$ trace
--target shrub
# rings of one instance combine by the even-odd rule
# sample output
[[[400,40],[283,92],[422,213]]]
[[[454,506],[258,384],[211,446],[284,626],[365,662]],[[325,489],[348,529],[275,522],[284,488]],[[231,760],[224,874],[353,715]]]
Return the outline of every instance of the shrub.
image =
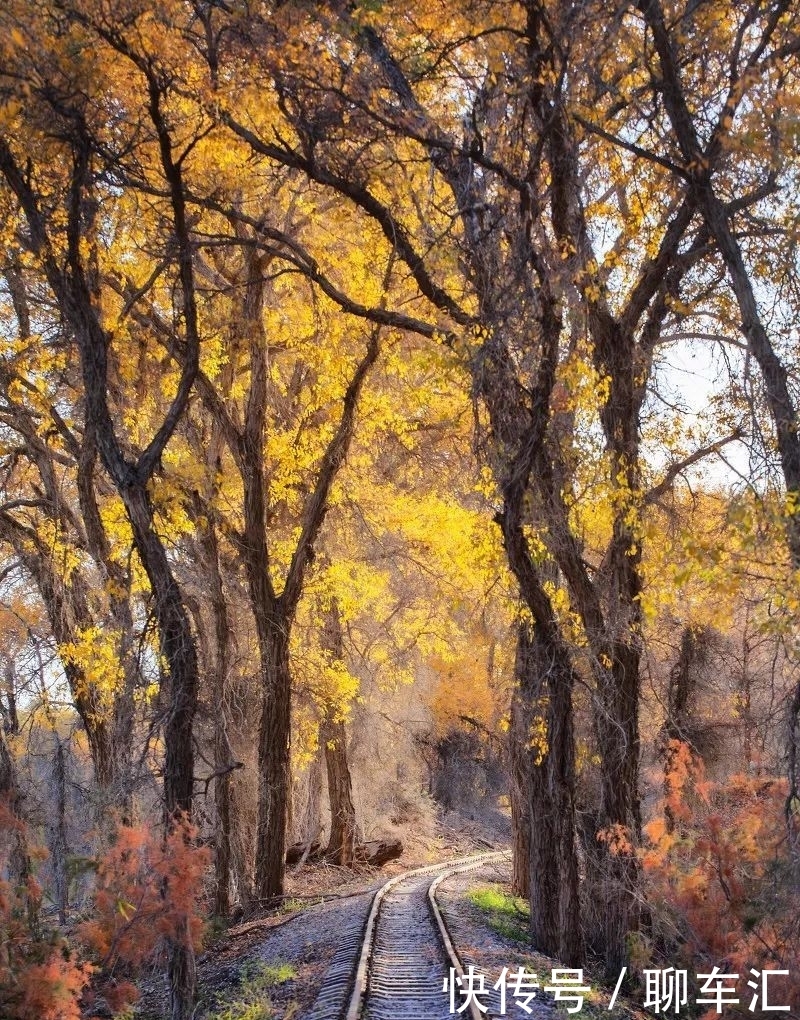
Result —
[[[135,999],[137,993],[131,981],[143,964],[152,960],[167,940],[189,940],[195,949],[200,949],[205,925],[199,904],[203,878],[209,857],[208,851],[194,844],[196,832],[188,821],[180,820],[166,838],[147,826],[118,826],[111,845],[98,863],[92,914],[79,928],[80,937],[97,958],[101,974],[95,984],[113,1009],[120,1009]]]
[[[723,783],[706,781],[702,763],[685,744],[671,740],[669,750],[670,769],[665,779],[664,814],[655,818],[644,828],[649,844],[644,850],[643,864],[649,885],[648,895],[660,937],[660,950],[671,964],[680,961],[692,974],[715,966],[749,979],[749,969],[789,970],[789,977],[770,979],[770,1001],[800,1009],[800,893],[793,876],[798,864],[793,858],[784,815],[787,781],[773,776],[733,775]],[[753,1016],[748,1010],[751,995],[741,994],[741,1014],[731,1005],[729,1015]]]
[[[79,999],[92,971],[91,965],[78,961],[65,940],[59,933],[42,926],[37,919],[42,891],[31,876],[21,884],[14,884],[9,877],[10,848],[0,843],[0,874],[8,876],[0,880],[0,1015],[6,1020],[80,1020]],[[4,805],[0,805],[0,830],[24,835],[24,826]]]

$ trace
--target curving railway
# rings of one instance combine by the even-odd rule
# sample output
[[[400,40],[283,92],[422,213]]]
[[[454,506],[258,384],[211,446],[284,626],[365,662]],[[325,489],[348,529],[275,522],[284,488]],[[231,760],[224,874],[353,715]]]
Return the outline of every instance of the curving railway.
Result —
[[[464,972],[455,945],[459,933],[449,931],[436,897],[438,885],[451,875],[503,859],[508,853],[500,851],[480,854],[445,864],[411,871],[392,878],[374,893],[366,924],[342,932],[339,951],[327,975],[324,989],[305,1020],[445,1020],[451,1016],[449,995],[443,988],[447,980]],[[486,1020],[495,1014],[491,1001],[488,1013],[480,1012],[473,1003],[457,1014],[470,1020]]]

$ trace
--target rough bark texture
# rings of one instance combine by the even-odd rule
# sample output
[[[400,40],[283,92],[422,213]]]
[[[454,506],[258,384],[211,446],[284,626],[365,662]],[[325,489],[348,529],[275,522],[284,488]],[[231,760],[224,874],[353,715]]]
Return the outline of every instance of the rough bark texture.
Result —
[[[203,529],[201,540],[214,625],[214,643],[213,664],[210,670],[214,716],[214,768],[216,775],[214,782],[215,822],[215,875],[214,916],[227,919],[230,912],[231,862],[231,800],[230,785],[233,754],[228,735],[228,712],[227,683],[232,636],[220,569],[217,537],[212,522]]]
[[[554,634],[544,625],[519,624],[515,668],[519,697],[529,722],[526,740],[521,751],[527,760],[527,810],[530,828],[528,855],[532,939],[537,948],[571,966],[579,965],[583,955],[578,861],[575,840],[575,787],[572,695],[574,672],[566,649],[558,642],[553,642]]]
[[[347,737],[345,723],[338,715],[335,705],[330,701],[325,702],[319,733],[319,740],[324,750],[330,811],[330,829],[326,855],[331,862],[343,867],[351,867],[354,862],[356,831],[356,816],[352,796],[352,784],[347,755]],[[324,618],[321,646],[335,662],[343,659],[342,625],[337,603],[334,599]]]
[[[528,900],[530,896],[531,842],[531,822],[529,801],[530,775],[530,755],[528,751],[532,718],[531,706],[528,699],[523,696],[519,679],[522,635],[518,635],[517,648],[518,663],[515,672],[515,686],[512,695],[508,737],[510,772],[510,793],[512,824],[512,890],[514,894]]]
[[[289,786],[290,708],[291,681],[288,647],[289,635],[288,622],[283,615],[258,621],[260,655],[262,662],[262,702],[258,749],[259,775],[258,804],[258,822],[256,838],[255,895],[260,901],[267,901],[283,893],[287,819],[287,802]]]
[[[320,725],[320,741],[324,744],[330,812],[330,833],[325,855],[331,862],[343,867],[351,867],[354,862],[356,831],[356,818],[352,795],[352,787],[347,755],[347,736],[344,722],[336,718],[333,712],[328,709]]]

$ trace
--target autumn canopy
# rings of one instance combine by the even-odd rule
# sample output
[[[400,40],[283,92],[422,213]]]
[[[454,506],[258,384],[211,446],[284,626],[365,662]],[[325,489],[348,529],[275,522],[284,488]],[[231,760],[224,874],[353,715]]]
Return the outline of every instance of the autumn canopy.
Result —
[[[132,999],[137,968],[157,950],[169,974],[172,1018],[192,1016],[202,918],[270,908],[286,893],[286,848],[350,869],[374,841],[432,837],[444,811],[494,818],[494,839],[514,844],[513,886],[530,901],[532,945],[569,967],[596,960],[607,975],[681,959],[734,968],[800,966],[798,911],[800,740],[800,418],[798,413],[800,12],[790,0],[668,2],[379,0],[327,3],[216,0],[6,0],[0,12],[0,711],[1,842],[0,939],[20,947],[0,964],[0,1014],[14,1018],[76,1016],[81,994]],[[84,920],[74,940],[53,950],[35,917],[47,903],[61,938],[76,910]],[[123,990],[105,980],[116,966],[127,975]]]

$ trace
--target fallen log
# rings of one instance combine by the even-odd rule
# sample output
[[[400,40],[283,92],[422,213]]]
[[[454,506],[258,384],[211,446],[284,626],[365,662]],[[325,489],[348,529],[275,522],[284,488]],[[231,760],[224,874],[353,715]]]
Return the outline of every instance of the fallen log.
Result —
[[[376,840],[358,844],[355,849],[355,860],[360,863],[365,863],[377,868],[387,862],[400,857],[403,852],[403,843],[399,840]]]
[[[374,867],[378,867],[401,856],[404,848],[401,840],[373,840],[362,843],[356,844],[354,851],[354,859],[357,864],[366,864]],[[326,858],[325,849],[319,841],[310,843],[296,843],[289,846],[286,851],[286,865],[295,865],[301,862],[314,863],[322,863]]]
[[[310,844],[306,843],[296,843],[291,845],[287,848],[285,860],[287,865],[296,864],[304,859],[309,862],[318,862],[324,856],[321,842],[315,841]]]

